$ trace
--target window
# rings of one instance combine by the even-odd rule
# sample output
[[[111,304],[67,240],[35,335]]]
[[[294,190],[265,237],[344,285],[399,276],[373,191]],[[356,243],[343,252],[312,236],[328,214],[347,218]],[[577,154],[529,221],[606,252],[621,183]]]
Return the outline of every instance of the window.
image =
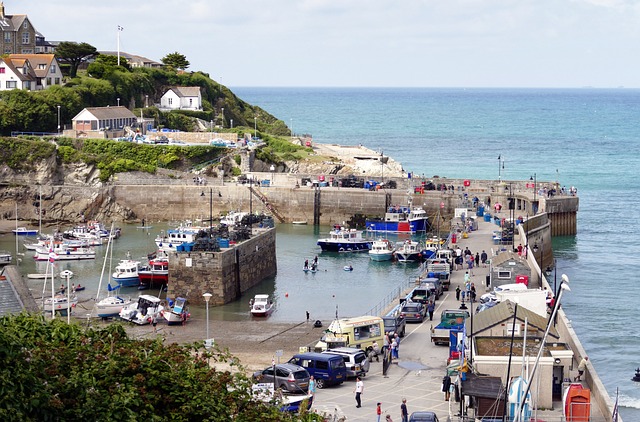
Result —
[[[4,41],[7,43],[11,42],[11,33],[9,32],[5,32],[4,35]]]
[[[24,84],[23,88],[29,90],[31,89],[31,82],[29,81],[25,81]]]
[[[55,84],[58,85],[60,84],[60,79],[61,78],[57,77],[55,79]]]
[[[30,28],[29,27],[28,22],[26,19],[23,24],[23,28],[26,29]]]
[[[41,63],[42,64],[38,64],[38,68],[39,70],[43,70],[46,69],[46,65]]]
[[[6,81],[6,88],[9,89],[13,89],[17,88],[17,82],[15,81]]]
[[[172,105],[172,101],[173,99],[172,98],[168,98],[168,104],[171,105]]]
[[[29,32],[23,32],[22,35],[22,43],[25,44],[29,44],[30,42],[30,36]]]
[[[51,84],[52,79],[49,77],[47,79],[47,86],[50,86]]]
[[[51,65],[50,69],[50,73],[56,73],[56,67],[55,65]]]
[[[501,279],[511,279],[511,271],[500,270],[498,273],[498,278]]]
[[[189,101],[189,106],[192,107],[193,105],[193,99],[190,98]]]
[[[5,74],[5,67],[0,67],[0,74]]]
[[[316,361],[316,368],[319,369],[324,370],[328,370],[328,362],[326,361]]]

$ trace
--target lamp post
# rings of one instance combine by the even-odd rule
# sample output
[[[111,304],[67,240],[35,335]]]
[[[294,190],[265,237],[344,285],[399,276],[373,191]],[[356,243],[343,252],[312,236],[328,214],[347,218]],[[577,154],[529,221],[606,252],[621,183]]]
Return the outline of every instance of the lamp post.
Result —
[[[499,178],[499,183],[501,180],[501,155],[499,155],[498,158],[498,162]]]
[[[148,95],[145,95],[145,108],[149,107],[148,106]]]
[[[117,106],[120,106],[120,98],[117,98]]]
[[[59,104],[57,107],[57,130],[58,134],[60,133],[61,125],[61,107]]]
[[[224,108],[221,108],[221,128],[224,128]]]
[[[384,157],[383,150],[381,150],[381,159],[380,157],[381,165],[381,174],[382,184],[384,188]]]
[[[274,185],[274,177],[275,167],[273,164],[270,166],[270,170],[272,174],[271,183],[271,185]]]
[[[541,247],[541,251],[539,263],[538,262],[540,271],[539,276],[540,276],[540,280],[542,280],[542,267],[544,252],[544,244],[542,243]],[[534,258],[536,258],[536,255],[539,249],[537,244],[534,244],[533,249],[534,254]]]
[[[212,228],[212,199],[213,197],[212,192],[212,188],[210,188],[210,208],[210,212],[209,219],[210,225],[209,229],[211,234]],[[204,190],[203,192],[202,190],[200,197],[205,196]]]
[[[208,343],[209,339],[209,302],[212,295],[212,294],[207,292],[203,294],[206,306],[206,331],[205,348],[208,344],[209,345],[210,348],[210,344]]]
[[[537,175],[535,172],[534,175],[530,177],[530,181],[533,181],[533,205],[532,210],[536,215],[537,213]]]
[[[257,139],[257,116],[254,116],[254,139]]]

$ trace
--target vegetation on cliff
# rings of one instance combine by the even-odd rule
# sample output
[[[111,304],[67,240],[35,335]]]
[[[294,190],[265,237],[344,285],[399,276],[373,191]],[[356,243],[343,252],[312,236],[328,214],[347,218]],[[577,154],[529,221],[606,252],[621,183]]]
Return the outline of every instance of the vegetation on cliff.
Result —
[[[227,352],[215,348],[208,351],[196,343],[184,345],[172,344],[164,345],[162,337],[144,340],[130,339],[121,324],[112,324],[102,329],[84,328],[77,324],[68,324],[63,319],[47,320],[41,315],[20,314],[16,316],[7,316],[0,319],[0,375],[3,379],[0,415],[6,420],[56,420],[79,421],[143,420],[204,421],[210,420],[261,421],[311,421],[322,420],[314,414],[291,415],[280,412],[277,407],[256,400],[252,395],[251,382],[237,360]],[[217,370],[215,364],[228,366],[234,370]]]

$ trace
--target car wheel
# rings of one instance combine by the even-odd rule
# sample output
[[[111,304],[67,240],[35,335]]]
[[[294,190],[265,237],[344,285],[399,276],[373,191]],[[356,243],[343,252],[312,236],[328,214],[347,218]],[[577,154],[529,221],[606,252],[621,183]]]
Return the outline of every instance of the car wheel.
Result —
[[[316,387],[319,389],[323,389],[325,386],[325,381],[323,379],[320,379],[316,380]]]

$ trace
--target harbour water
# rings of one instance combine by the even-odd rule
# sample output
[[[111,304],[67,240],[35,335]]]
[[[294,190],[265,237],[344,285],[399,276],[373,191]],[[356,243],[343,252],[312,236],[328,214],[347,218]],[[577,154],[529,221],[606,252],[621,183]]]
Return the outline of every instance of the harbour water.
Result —
[[[638,320],[637,301],[640,288],[636,262],[640,254],[640,207],[636,204],[640,193],[640,137],[637,123],[640,119],[640,89],[455,89],[247,88],[238,87],[233,90],[242,99],[263,108],[289,125],[295,133],[311,133],[315,141],[349,145],[363,144],[403,163],[404,169],[429,178],[435,175],[460,178],[509,179],[523,180],[535,177],[540,183],[558,181],[567,187],[576,186],[580,197],[577,235],[552,239],[558,275],[567,274],[571,281],[571,293],[563,297],[563,305],[592,362],[612,397],[620,389],[621,414],[626,421],[640,420],[640,384],[630,381],[640,362],[638,355],[640,339],[635,333]]]

